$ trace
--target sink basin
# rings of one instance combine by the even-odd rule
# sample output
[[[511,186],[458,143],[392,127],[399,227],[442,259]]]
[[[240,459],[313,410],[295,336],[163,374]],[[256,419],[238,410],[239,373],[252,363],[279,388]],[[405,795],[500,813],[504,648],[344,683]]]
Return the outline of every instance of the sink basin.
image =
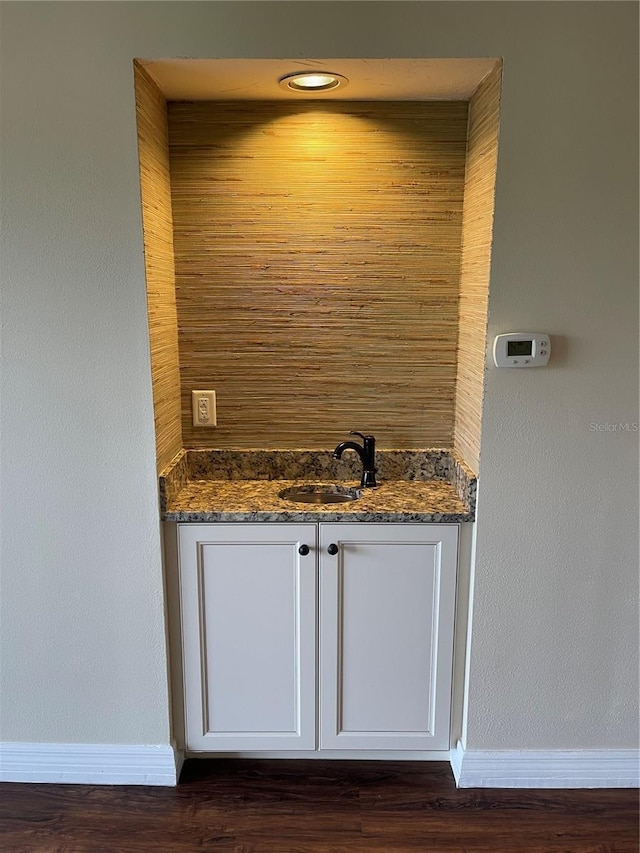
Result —
[[[362,494],[361,490],[356,488],[332,484],[306,484],[287,488],[279,492],[279,497],[288,501],[316,504],[326,504],[347,502],[359,499]]]

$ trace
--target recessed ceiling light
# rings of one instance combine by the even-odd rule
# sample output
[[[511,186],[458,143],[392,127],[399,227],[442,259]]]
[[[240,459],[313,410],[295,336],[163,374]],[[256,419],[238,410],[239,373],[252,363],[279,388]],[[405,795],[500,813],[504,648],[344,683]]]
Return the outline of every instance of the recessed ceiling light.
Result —
[[[286,75],[279,80],[279,86],[285,90],[297,92],[320,92],[333,90],[339,87],[345,87],[348,83],[348,78],[332,72],[320,71],[312,72],[297,72]]]

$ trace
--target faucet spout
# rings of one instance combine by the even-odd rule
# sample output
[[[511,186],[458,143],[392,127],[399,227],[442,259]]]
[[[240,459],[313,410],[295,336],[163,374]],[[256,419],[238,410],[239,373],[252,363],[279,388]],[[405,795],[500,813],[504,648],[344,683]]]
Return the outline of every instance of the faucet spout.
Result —
[[[358,454],[364,466],[364,451],[363,446],[353,441],[344,441],[337,445],[333,454],[334,458],[339,459],[341,458],[343,453],[347,450],[352,450]]]
[[[348,450],[352,450],[358,454],[363,466],[363,471],[360,485],[363,488],[371,488],[376,487],[375,446],[375,437],[372,435],[365,435],[351,430],[350,434],[359,436],[364,440],[362,445],[354,441],[347,441],[339,443],[333,453],[334,458],[340,459],[344,451]]]

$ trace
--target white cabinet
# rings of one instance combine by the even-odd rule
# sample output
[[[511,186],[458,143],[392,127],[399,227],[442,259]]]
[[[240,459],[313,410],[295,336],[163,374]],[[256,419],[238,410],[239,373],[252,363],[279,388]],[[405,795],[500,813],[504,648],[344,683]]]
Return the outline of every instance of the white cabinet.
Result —
[[[320,526],[320,749],[376,749],[415,750],[448,749],[457,550],[457,527],[420,524],[329,524]],[[339,548],[334,557],[327,550],[333,544]]]
[[[247,525],[184,525],[179,526],[179,552],[186,742],[188,750],[209,751],[315,749],[316,741],[316,526],[281,524]],[[305,557],[298,552],[303,544],[310,549]]]
[[[187,750],[208,752],[275,750],[448,750],[458,526],[419,524],[237,524],[183,524],[178,527],[186,737]]]

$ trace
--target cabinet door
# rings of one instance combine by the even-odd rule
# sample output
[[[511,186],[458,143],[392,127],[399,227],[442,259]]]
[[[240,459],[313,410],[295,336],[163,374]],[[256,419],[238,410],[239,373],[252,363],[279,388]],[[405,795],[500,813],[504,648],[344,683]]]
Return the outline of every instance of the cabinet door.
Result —
[[[449,749],[453,630],[457,556],[457,526],[416,524],[320,524],[320,689],[320,749]],[[337,555],[328,554],[330,544],[338,546]]]
[[[187,525],[179,526],[179,551],[187,749],[203,751],[222,751],[276,749],[312,749],[316,748],[315,700],[317,531],[315,525],[258,524],[254,525]],[[299,555],[299,546],[308,545],[309,554]]]

